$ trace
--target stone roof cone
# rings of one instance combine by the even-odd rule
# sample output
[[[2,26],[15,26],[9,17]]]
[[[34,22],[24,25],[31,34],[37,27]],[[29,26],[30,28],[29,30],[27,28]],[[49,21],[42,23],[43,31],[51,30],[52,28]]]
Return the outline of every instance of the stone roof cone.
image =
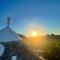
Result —
[[[4,28],[0,30],[0,42],[2,42],[13,41],[22,40],[22,39],[16,32],[12,30],[10,26],[11,20],[11,18],[9,16],[7,19],[7,26]]]

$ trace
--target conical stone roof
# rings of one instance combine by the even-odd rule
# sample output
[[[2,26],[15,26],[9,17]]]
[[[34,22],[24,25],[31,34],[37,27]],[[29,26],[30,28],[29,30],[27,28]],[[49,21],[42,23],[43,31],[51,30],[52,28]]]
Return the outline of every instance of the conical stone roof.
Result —
[[[2,42],[13,41],[22,40],[22,39],[16,32],[11,29],[9,25],[10,23],[10,17],[8,17],[8,19],[7,26],[1,30],[0,31],[0,42]]]

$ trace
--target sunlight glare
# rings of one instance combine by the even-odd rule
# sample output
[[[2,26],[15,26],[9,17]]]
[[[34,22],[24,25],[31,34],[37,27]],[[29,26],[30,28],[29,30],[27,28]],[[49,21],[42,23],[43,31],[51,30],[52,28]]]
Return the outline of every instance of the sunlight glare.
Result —
[[[34,31],[34,32],[31,33],[31,34],[33,37],[38,36],[38,33]]]

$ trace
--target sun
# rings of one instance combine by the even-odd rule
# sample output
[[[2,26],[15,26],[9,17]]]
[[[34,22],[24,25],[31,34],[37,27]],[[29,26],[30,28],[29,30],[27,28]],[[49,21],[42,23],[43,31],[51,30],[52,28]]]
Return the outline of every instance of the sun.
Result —
[[[38,36],[38,33],[34,31],[35,32],[33,32],[30,34],[34,37]]]

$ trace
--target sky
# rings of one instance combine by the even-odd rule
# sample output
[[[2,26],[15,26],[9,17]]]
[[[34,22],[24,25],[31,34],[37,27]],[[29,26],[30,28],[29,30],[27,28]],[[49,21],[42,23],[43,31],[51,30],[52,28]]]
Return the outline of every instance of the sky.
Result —
[[[6,20],[9,15],[11,18],[11,26],[13,30],[17,32],[22,34],[26,34],[27,33],[27,29],[26,31],[27,27],[31,26],[29,25],[36,27],[41,27],[45,30],[46,34],[51,34],[52,33],[56,34],[60,34],[60,0],[0,0],[0,29],[6,26],[6,22],[8,22]]]

